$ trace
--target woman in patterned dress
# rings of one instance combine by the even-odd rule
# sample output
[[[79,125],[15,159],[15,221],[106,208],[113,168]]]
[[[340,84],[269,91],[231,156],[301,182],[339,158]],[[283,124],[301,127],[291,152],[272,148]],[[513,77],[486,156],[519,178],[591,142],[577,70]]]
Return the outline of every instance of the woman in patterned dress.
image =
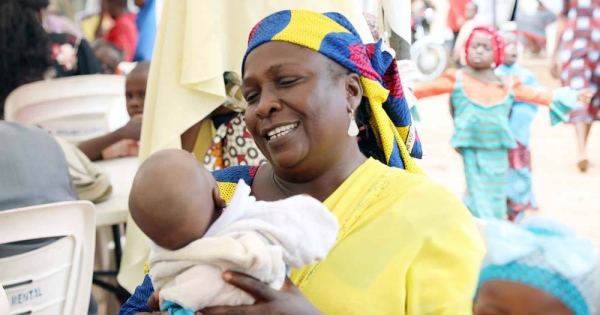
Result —
[[[561,65],[560,77],[563,86],[568,86],[576,90],[591,88],[597,92],[590,105],[579,103],[575,110],[571,113],[570,122],[574,124],[577,136],[578,154],[578,166],[581,172],[585,172],[588,168],[587,149],[587,141],[590,131],[592,122],[600,119],[600,97],[598,93],[598,86],[600,82],[600,0],[564,0],[563,9],[559,17],[557,25],[557,44],[553,55],[551,68],[553,77],[558,78],[559,74],[558,65]]]

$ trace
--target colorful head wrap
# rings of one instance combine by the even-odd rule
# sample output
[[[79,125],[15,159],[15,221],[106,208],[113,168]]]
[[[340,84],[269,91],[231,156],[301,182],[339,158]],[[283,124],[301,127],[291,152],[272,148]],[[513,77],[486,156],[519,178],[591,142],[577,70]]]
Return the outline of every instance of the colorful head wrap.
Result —
[[[417,173],[422,172],[411,157],[420,158],[422,154],[421,145],[415,129],[412,123],[410,110],[404,95],[395,59],[387,52],[381,49],[381,41],[375,44],[364,45],[358,33],[345,17],[337,13],[321,13],[299,10],[288,10],[275,13],[262,20],[252,29],[242,67],[242,74],[246,58],[251,51],[260,45],[272,41],[281,41],[291,43],[311,49],[328,57],[350,71],[360,75],[364,91],[364,95],[368,100],[372,115],[369,124],[377,139],[378,145],[383,149],[388,165],[401,168]]]
[[[598,272],[598,254],[594,246],[589,240],[575,236],[570,229],[554,221],[545,218],[534,216],[525,219],[518,225],[505,221],[492,221],[485,226],[488,251],[480,275],[479,288],[487,281],[500,280],[522,283],[542,290],[552,295],[563,302],[575,315],[586,315],[594,313],[594,302],[597,296]]]
[[[469,53],[468,53],[471,42],[474,35],[478,33],[482,33],[487,36],[490,40],[492,44],[494,51],[494,59],[495,67],[502,65],[504,61],[504,53],[505,43],[503,37],[499,33],[495,27],[491,26],[478,26],[473,29],[466,42],[465,47],[465,58],[469,66],[471,66],[469,63]]]

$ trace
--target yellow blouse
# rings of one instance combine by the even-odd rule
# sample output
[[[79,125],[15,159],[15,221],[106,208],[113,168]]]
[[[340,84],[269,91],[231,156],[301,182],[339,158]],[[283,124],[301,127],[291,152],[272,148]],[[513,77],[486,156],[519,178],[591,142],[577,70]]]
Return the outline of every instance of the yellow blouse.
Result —
[[[324,261],[304,268],[292,270],[290,278],[316,307],[326,314],[371,314],[418,315],[471,314],[472,303],[484,250],[484,245],[471,215],[461,202],[445,188],[423,175],[416,175],[400,169],[390,167],[370,158],[352,174],[324,203],[338,217],[340,228],[337,243]],[[228,201],[232,196],[239,178],[222,178],[216,175],[222,197]]]

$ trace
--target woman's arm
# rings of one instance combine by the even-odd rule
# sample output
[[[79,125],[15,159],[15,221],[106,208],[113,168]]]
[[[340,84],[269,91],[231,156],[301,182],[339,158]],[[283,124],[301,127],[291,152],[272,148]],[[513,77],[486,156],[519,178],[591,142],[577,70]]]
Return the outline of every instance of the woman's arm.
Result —
[[[550,60],[551,73],[554,78],[559,78],[558,57],[559,49],[561,45],[562,39],[565,29],[567,19],[567,15],[569,10],[569,0],[564,0],[563,9],[558,18],[556,22],[556,26],[555,43],[553,49],[551,53]]]
[[[406,315],[433,315],[470,314],[472,310],[472,301],[476,288],[484,252],[484,246],[478,230],[470,213],[459,200],[446,189],[438,185],[428,185],[428,189],[422,189],[421,207],[437,210],[431,212],[427,217],[415,224],[414,229],[423,233],[422,237],[423,242],[412,262],[406,277],[407,281]],[[437,196],[429,199],[425,196]]]
[[[438,95],[451,92],[454,88],[456,80],[456,69],[451,68],[447,70],[438,78],[432,81],[416,83],[415,84],[412,92],[417,99]]]
[[[151,281],[147,274],[144,279],[142,284],[138,286],[133,294],[120,309],[119,315],[131,315],[146,312],[152,313],[153,310],[147,306],[147,302],[152,295],[154,291]]]

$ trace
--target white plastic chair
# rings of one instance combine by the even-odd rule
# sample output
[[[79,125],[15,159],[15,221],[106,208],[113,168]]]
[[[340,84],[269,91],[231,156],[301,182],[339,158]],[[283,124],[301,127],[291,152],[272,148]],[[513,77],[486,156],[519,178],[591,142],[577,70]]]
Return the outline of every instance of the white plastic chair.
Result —
[[[0,286],[0,314],[9,314],[10,311],[7,297],[5,292],[2,286]]]
[[[73,201],[36,206],[4,211],[0,211],[0,244],[35,239],[64,236],[57,240],[40,248],[21,254],[0,259],[0,283],[6,292],[10,308],[10,314],[74,315],[87,313],[91,291],[95,242],[95,212],[94,205],[87,201]]]
[[[102,135],[123,126],[129,119],[126,108],[125,91],[125,77],[117,75],[84,75],[36,82],[24,85],[14,90],[7,98],[5,104],[5,120],[14,121],[29,125],[36,125],[71,142],[78,142]]]

